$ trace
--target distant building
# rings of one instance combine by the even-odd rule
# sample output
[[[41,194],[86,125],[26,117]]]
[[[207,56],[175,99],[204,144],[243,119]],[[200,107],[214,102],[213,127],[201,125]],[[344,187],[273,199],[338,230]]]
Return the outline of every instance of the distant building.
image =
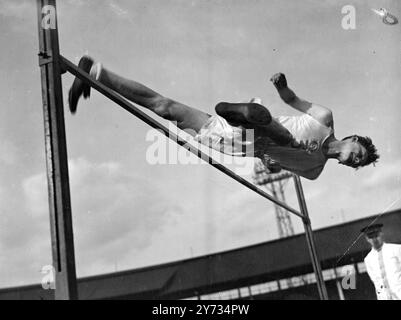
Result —
[[[304,233],[290,237],[228,251],[160,265],[79,279],[78,286],[80,299],[319,299]],[[322,266],[325,281],[330,299],[376,299],[375,290],[366,272],[363,259],[370,249],[363,237],[353,245],[345,255],[344,254],[359,234],[359,230],[370,222],[374,217],[362,219],[337,225],[315,231],[316,246]],[[5,289],[0,289],[0,300],[9,299],[52,299],[54,291],[44,290],[39,284]],[[381,216],[377,221],[383,223],[387,242],[401,243],[401,209]]]

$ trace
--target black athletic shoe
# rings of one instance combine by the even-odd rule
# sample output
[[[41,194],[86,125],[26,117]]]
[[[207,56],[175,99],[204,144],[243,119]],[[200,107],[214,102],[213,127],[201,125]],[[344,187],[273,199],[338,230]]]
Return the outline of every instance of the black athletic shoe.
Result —
[[[82,94],[85,99],[90,97],[90,86],[78,78],[76,77],[69,91],[69,99],[68,97],[70,111],[74,114],[76,111],[78,102]],[[80,60],[78,66],[80,69],[89,74],[94,61],[91,57],[84,55]]]
[[[215,109],[217,114],[226,119],[230,123],[246,125],[259,125],[261,126],[270,124],[272,118],[270,112],[263,106],[257,103],[233,103],[221,102],[216,105]]]

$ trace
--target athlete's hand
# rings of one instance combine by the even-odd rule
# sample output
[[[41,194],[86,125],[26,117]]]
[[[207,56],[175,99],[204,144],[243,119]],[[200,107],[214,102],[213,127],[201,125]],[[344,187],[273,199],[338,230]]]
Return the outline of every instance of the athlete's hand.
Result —
[[[281,90],[287,88],[287,81],[285,75],[282,73],[277,73],[273,75],[270,80],[273,83],[277,90]]]

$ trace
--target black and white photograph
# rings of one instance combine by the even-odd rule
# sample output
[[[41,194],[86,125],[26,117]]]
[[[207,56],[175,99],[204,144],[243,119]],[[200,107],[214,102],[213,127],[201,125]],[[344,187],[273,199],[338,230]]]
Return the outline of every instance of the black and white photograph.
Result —
[[[151,300],[144,313],[151,317],[244,316],[269,307],[269,303],[255,304],[262,300],[401,300],[401,149],[400,139],[401,98],[401,1],[397,0],[0,0],[0,300]]]

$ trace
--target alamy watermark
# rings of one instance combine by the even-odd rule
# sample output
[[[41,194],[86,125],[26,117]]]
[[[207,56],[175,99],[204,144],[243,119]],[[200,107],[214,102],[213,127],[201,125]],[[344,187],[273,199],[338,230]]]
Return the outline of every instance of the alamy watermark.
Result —
[[[54,290],[56,289],[56,285],[55,278],[56,271],[54,267],[51,265],[44,265],[41,270],[41,274],[43,274],[44,275],[41,280],[41,285],[44,290],[50,290],[48,289]]]
[[[205,164],[210,163],[214,164],[235,165],[235,170],[237,174],[251,174],[254,170],[254,163],[244,157],[254,157],[254,129],[245,129],[233,128],[233,131],[227,135],[223,134],[222,135],[211,133],[206,129],[196,133],[189,130],[179,133],[177,128],[173,123],[169,122],[168,126],[169,132],[169,139],[166,139],[163,131],[155,129],[149,130],[146,135],[146,141],[151,142],[146,152],[146,159],[148,163],[152,165],[159,164]],[[169,143],[172,140],[178,143]]]
[[[356,271],[354,266],[344,266],[341,271],[341,273],[343,276],[342,280],[341,281],[341,285],[342,289],[347,290],[355,290],[356,288]]]
[[[344,15],[341,21],[341,25],[344,30],[355,30],[356,28],[356,11],[354,6],[350,5],[346,5],[342,7],[341,12]]]
[[[43,6],[41,11],[44,15],[42,19],[41,24],[42,28],[46,30],[51,29],[56,29],[56,10],[54,6],[50,5],[45,5],[47,6]]]

